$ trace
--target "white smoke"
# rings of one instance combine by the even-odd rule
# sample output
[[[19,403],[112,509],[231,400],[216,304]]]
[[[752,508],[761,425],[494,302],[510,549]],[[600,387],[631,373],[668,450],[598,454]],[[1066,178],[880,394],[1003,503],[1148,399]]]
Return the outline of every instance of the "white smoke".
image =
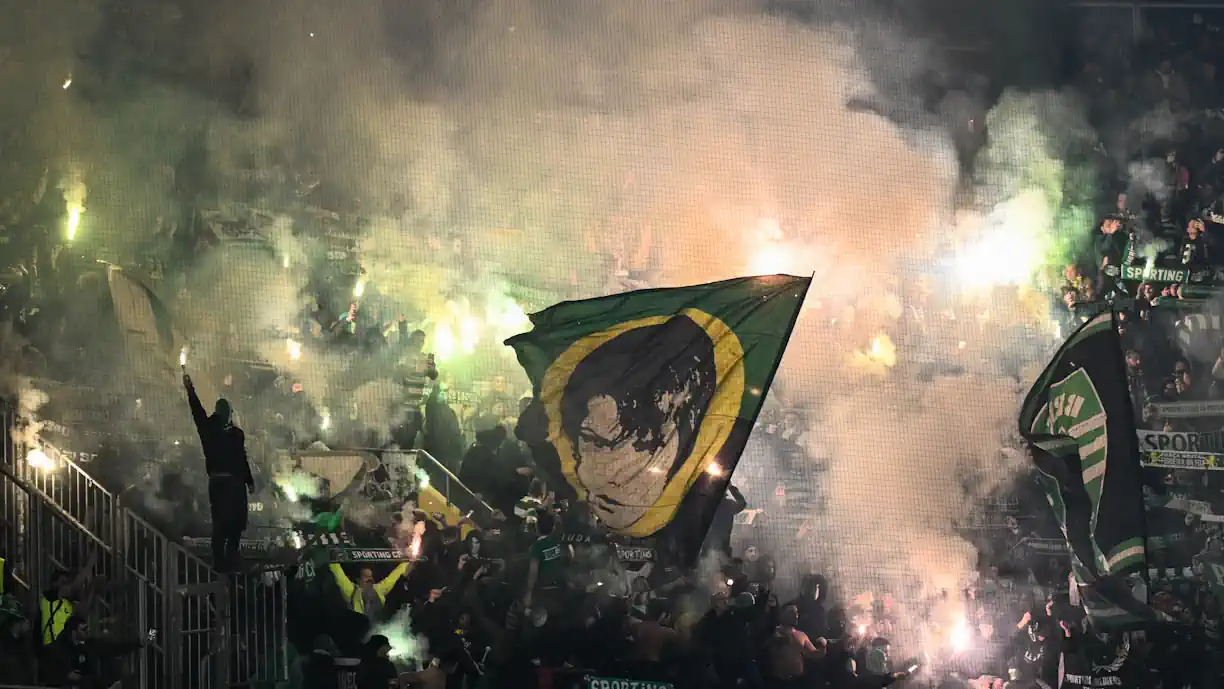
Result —
[[[30,467],[39,470],[50,470],[55,467],[56,451],[45,444],[41,436],[45,424],[39,417],[39,411],[49,400],[49,396],[37,388],[33,379],[21,375],[8,380],[6,395],[15,401],[15,420],[9,432],[11,438],[19,452],[25,450],[25,458]]]
[[[429,647],[427,638],[423,635],[415,633],[412,629],[411,611],[410,607],[405,606],[388,621],[375,627],[371,634],[385,636],[390,642],[391,650],[389,656],[391,660],[402,663],[424,662],[428,660]]]
[[[1127,171],[1129,183],[1127,193],[1140,199],[1149,194],[1162,203],[1168,201],[1173,190],[1174,179],[1170,168],[1162,159],[1148,159],[1150,160],[1133,161],[1128,164]]]

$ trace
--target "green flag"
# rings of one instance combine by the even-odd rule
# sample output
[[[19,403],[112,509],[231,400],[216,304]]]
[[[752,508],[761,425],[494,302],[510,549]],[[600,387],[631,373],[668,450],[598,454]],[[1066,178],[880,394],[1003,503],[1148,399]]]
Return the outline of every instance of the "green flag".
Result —
[[[534,401],[521,417],[516,432],[531,448],[537,463],[563,495],[588,503],[605,528],[619,534],[638,537],[655,535],[683,512],[687,539],[703,537],[756,420],[811,280],[782,275],[743,278],[693,287],[645,290],[594,299],[562,303],[530,316],[535,329],[507,340],[533,384]]]
[[[1119,334],[1114,326],[1112,312],[1106,312],[1089,319],[1061,347],[1026,397],[1020,416],[1019,429],[1029,446],[1038,475],[1070,550],[1072,568],[1086,612],[1098,625],[1117,626],[1152,618],[1152,611],[1131,593],[1129,578],[1145,569],[1145,520],[1138,446]]]

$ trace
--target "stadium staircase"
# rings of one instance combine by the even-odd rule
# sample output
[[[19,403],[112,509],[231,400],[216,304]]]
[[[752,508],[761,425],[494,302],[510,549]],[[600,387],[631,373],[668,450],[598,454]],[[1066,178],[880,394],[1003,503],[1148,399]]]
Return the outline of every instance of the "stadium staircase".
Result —
[[[17,590],[12,593],[24,597],[36,628],[37,598],[55,571],[78,569],[95,553],[95,603],[87,614],[94,632],[112,618],[124,637],[149,639],[143,649],[128,659],[125,685],[145,689],[220,689],[249,686],[272,688],[287,681],[286,580],[277,574],[237,576],[230,580],[218,575],[210,566],[121,505],[119,499],[56,449],[43,445],[51,466],[30,466],[28,448],[14,441],[7,429],[13,428],[12,412],[5,412],[3,456],[0,460],[0,550]]]

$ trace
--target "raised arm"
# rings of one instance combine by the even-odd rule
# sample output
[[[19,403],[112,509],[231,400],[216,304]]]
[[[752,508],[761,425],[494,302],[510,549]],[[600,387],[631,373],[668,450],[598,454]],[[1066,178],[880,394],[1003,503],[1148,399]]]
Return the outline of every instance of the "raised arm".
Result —
[[[188,395],[188,400],[193,419],[198,429],[202,428],[208,419],[207,414],[196,392],[192,381],[189,375],[185,373],[183,375],[183,383]]]
[[[745,509],[747,505],[747,501],[746,500],[738,488],[733,484],[728,484],[728,491],[736,507],[736,511],[737,513]]]
[[[411,563],[407,562],[400,562],[393,571],[380,581],[375,584],[375,589],[381,596],[385,596],[389,594],[396,584],[404,575],[410,571]]]

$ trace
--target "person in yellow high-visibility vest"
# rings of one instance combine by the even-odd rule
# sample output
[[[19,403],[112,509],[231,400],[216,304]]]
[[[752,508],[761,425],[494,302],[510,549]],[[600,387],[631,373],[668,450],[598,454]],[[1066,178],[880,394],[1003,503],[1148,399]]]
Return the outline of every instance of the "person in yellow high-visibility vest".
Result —
[[[54,573],[49,586],[39,598],[41,636],[43,645],[52,644],[62,633],[65,625],[74,612],[74,607],[71,600],[84,586],[96,562],[96,551],[91,553],[86,565],[73,577],[68,572],[61,570]]]
[[[401,562],[392,572],[380,581],[375,582],[372,570],[367,567],[361,569],[359,580],[356,584],[352,582],[339,564],[333,563],[330,567],[336,582],[351,609],[374,620],[379,618],[388,594],[403,575],[407,573],[411,566],[411,562]]]

